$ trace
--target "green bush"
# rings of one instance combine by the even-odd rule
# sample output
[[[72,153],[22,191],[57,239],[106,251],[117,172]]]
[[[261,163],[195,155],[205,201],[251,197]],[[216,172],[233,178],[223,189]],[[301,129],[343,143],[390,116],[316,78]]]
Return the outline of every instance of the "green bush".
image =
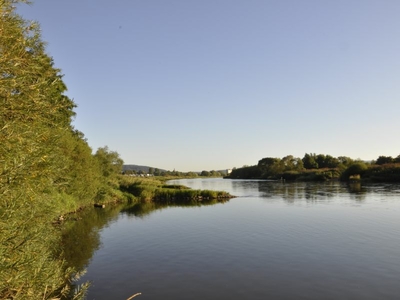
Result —
[[[352,164],[342,173],[341,179],[346,181],[350,179],[350,175],[351,176],[359,175],[362,179],[364,173],[368,170],[368,166],[365,163],[361,162],[357,162]]]

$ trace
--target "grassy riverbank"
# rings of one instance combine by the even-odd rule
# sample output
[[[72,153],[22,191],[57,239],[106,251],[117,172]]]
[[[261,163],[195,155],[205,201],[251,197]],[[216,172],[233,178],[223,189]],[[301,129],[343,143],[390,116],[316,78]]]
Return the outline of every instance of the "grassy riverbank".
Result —
[[[210,200],[225,201],[233,197],[233,196],[226,192],[221,191],[203,190],[193,190],[181,185],[170,185],[166,184],[166,181],[172,179],[167,177],[157,178],[158,177],[144,178],[139,178],[124,176],[120,176],[120,190],[122,191],[129,201],[142,203],[147,202],[151,202],[163,204],[190,204],[206,202]]]

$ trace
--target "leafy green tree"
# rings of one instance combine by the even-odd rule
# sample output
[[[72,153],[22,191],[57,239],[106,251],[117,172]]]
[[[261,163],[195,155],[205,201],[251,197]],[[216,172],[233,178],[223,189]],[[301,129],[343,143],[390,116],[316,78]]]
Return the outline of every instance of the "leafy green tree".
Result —
[[[318,168],[334,168],[338,167],[339,163],[339,161],[338,159],[333,157],[330,155],[318,154],[315,159],[318,165]]]
[[[348,180],[350,176],[358,175],[362,176],[368,169],[368,165],[363,162],[356,162],[352,164],[342,173],[342,174],[341,178],[344,180]]]
[[[317,156],[316,154],[315,160],[318,166],[318,168],[326,168],[326,164],[325,163],[326,156],[323,154],[318,154]]]
[[[294,155],[290,155],[286,156],[281,159],[281,163],[286,171],[295,169],[296,167],[297,162],[293,156]]]
[[[339,164],[348,165],[352,164],[355,161],[349,157],[344,156],[340,156],[337,158],[339,162]]]
[[[277,158],[268,157],[260,160],[257,165],[261,173],[263,178],[267,178],[274,177],[280,173],[282,173],[284,170],[283,164],[281,163],[281,159]]]
[[[333,157],[330,155],[326,155],[325,160],[325,166],[328,168],[337,168],[339,165],[339,160],[337,158]]]
[[[376,164],[379,165],[387,164],[389,163],[393,163],[394,161],[394,159],[390,156],[379,156],[377,160],[376,159]]]
[[[194,172],[189,172],[185,175],[192,178],[194,177],[198,177],[198,174]]]
[[[110,151],[107,146],[99,148],[98,149],[94,156],[95,158],[98,162],[100,169],[102,173],[105,178],[112,177],[118,174],[121,174],[123,165],[123,161],[120,157],[118,153],[114,151]]]
[[[287,155],[289,156],[286,156],[281,159],[281,163],[283,166],[284,171],[299,171],[303,169],[303,163],[301,159],[300,158],[296,158],[292,155]]]
[[[317,162],[316,159],[316,154],[311,154],[313,153],[308,154],[306,153],[302,160],[303,162],[304,168],[309,169],[317,169],[319,167]]]
[[[68,295],[68,287],[69,275],[64,273],[65,267],[57,247],[59,240],[59,236],[51,224],[56,215],[66,207],[59,192],[64,184],[69,184],[64,180],[64,163],[68,164],[68,159],[62,155],[64,138],[72,133],[71,119],[74,115],[73,109],[75,105],[73,101],[64,95],[66,88],[59,70],[54,67],[53,60],[45,52],[45,46],[41,39],[39,25],[23,20],[15,11],[15,4],[27,1],[9,0],[0,0],[0,163],[0,299],[46,299],[59,298]]]
[[[210,176],[215,177],[221,177],[222,176],[220,172],[213,170],[211,171],[210,172]]]
[[[60,145],[60,151],[59,155],[65,159],[60,160],[58,167],[62,172],[61,173],[54,183],[62,193],[74,196],[76,200],[76,206],[80,207],[92,202],[102,183],[102,174],[101,174],[98,160],[92,155],[92,150],[89,146],[84,138],[82,133],[78,131],[72,131],[63,136]]]
[[[230,178],[235,179],[241,179],[245,178],[246,179],[261,178],[262,172],[261,174],[261,169],[256,165],[254,166],[250,166],[239,168],[234,168],[229,176]]]

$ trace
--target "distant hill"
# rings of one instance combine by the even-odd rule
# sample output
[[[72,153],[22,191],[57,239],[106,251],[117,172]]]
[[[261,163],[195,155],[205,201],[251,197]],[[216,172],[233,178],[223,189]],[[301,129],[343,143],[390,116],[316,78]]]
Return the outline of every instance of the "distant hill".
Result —
[[[130,165],[123,165],[123,171],[132,170],[137,172],[141,171],[145,173],[148,173],[150,168],[156,169],[158,168],[147,166],[138,165],[134,165],[128,164]],[[159,168],[160,172],[166,171],[167,170],[160,169]]]

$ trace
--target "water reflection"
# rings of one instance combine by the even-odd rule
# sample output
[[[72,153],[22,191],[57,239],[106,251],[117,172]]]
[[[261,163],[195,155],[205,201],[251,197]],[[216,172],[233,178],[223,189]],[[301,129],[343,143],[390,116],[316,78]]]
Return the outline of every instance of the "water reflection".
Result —
[[[94,252],[99,249],[101,244],[99,231],[103,228],[107,226],[113,221],[117,219],[120,211],[123,206],[119,205],[114,205],[102,209],[94,208],[86,209],[69,217],[62,228],[62,243],[64,251],[63,254],[68,266],[73,266],[76,270],[81,271],[87,267]]]
[[[195,209],[198,205],[185,205],[185,210],[153,203],[137,204],[106,210],[95,210],[88,212],[90,221],[85,222],[84,217],[73,224],[64,240],[72,245],[68,259],[76,265],[89,266],[83,281],[92,281],[93,285],[89,290],[88,299],[126,299],[135,292],[140,292],[148,299],[281,299],[397,299],[400,292],[398,281],[400,274],[399,239],[400,185],[380,185],[346,184],[338,182],[310,183],[196,179],[176,182],[197,189],[206,189],[224,190],[239,197],[231,200],[225,204]],[[216,201],[202,205],[214,205]]]
[[[170,207],[199,207],[225,203],[227,201],[216,200],[204,200],[200,205],[198,202],[191,204],[184,204],[174,205],[150,203],[129,204],[121,205],[112,205],[102,209],[94,208],[84,210],[68,218],[62,229],[62,243],[64,250],[64,257],[68,266],[74,267],[78,271],[84,270],[89,264],[94,252],[100,248],[101,244],[100,233],[102,229],[107,227],[118,219],[120,214],[124,214],[130,217],[139,218],[144,218],[154,212]]]
[[[358,182],[347,184],[348,183],[332,182],[315,183],[305,182],[279,182],[257,181],[257,188],[260,193],[260,197],[272,199],[281,199],[288,203],[293,203],[304,200],[308,203],[324,202],[327,203],[332,201],[344,194],[350,194],[350,198],[360,201],[364,200],[368,191],[368,189],[363,186]]]
[[[200,189],[223,190],[239,197],[261,197],[276,201],[283,200],[287,203],[294,203],[297,201],[305,201],[308,203],[316,203],[321,202],[330,203],[336,198],[343,198],[348,197],[353,200],[358,201],[365,201],[368,195],[377,194],[382,194],[390,196],[400,194],[400,184],[366,184],[359,182],[345,183],[336,181],[322,182],[288,182],[261,180],[248,180],[226,179],[213,178],[211,179],[194,179],[172,180],[168,182],[171,184],[182,184],[194,189]]]
[[[170,207],[198,207],[218,204],[228,202],[220,199],[219,200],[215,199],[210,200],[203,200],[202,203],[195,201],[193,203],[173,204],[148,203],[139,203],[128,205],[121,209],[121,213],[131,216],[142,218],[147,216],[156,211],[162,210],[162,209]]]

